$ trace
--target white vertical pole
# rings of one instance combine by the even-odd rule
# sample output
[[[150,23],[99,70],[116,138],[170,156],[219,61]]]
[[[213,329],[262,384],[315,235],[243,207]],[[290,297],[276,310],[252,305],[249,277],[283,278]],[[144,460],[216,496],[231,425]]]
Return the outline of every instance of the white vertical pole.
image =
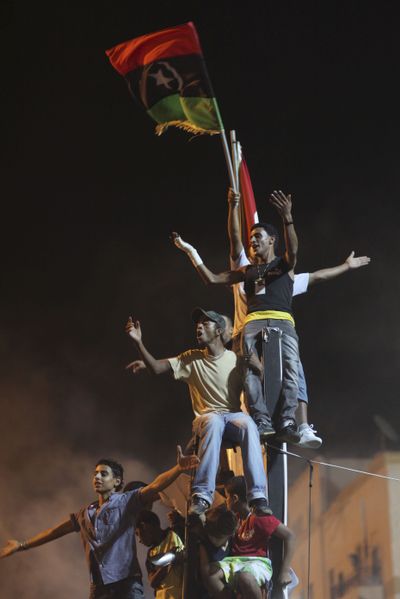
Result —
[[[287,448],[287,443],[282,443],[283,457],[283,518],[283,522],[287,527],[288,519],[288,473]],[[280,369],[280,379],[282,382],[283,372],[282,356],[281,343],[281,338],[280,336],[279,341]],[[288,599],[288,590],[286,586],[283,589],[283,595],[284,599]]]
[[[239,143],[236,139],[236,133],[233,129],[230,132],[231,149],[233,169],[236,182],[236,186],[238,191],[240,190],[239,173]]]
[[[237,186],[233,168],[231,156],[225,132],[223,129],[221,132],[221,140],[228,170],[228,174],[230,183],[230,185],[236,194],[239,191]]]
[[[282,443],[282,449],[284,453],[283,456],[283,477],[284,493],[283,491],[284,499],[283,522],[287,527],[288,519],[288,471],[287,448],[287,443]],[[283,593],[284,599],[288,599],[288,590],[286,586],[283,589]]]

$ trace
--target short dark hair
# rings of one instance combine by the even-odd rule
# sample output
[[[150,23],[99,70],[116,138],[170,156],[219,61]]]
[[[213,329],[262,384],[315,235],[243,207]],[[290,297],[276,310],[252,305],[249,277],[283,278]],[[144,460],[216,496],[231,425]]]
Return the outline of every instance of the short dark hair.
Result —
[[[157,514],[153,511],[144,509],[145,510],[141,510],[136,519],[136,524],[135,522],[136,527],[141,526],[139,525],[143,523],[147,524],[151,524],[149,525],[160,527],[160,520]]]
[[[246,484],[244,476],[235,476],[229,480],[225,485],[226,491],[231,495],[235,494],[239,497],[240,501],[247,502],[247,491]]]
[[[121,480],[120,484],[116,488],[117,491],[120,491],[122,488],[124,483],[123,482],[124,470],[122,465],[116,461],[112,459],[108,458],[102,458],[97,461],[96,466],[101,465],[106,465],[110,467],[115,478],[120,478]]]
[[[211,509],[207,511],[205,527],[205,532],[209,535],[216,537],[228,535],[233,535],[236,529],[237,523],[236,517],[231,510],[227,510],[225,506],[219,506],[219,507]]]
[[[268,235],[275,238],[274,247],[275,252],[279,251],[278,250],[279,242],[279,234],[276,228],[272,225],[268,223],[260,222],[256,223],[251,226],[251,231],[256,228],[261,228],[265,230]]]
[[[233,471],[234,470],[229,469],[225,470],[221,469],[218,476],[218,486],[225,486],[225,484],[231,480],[235,475]]]

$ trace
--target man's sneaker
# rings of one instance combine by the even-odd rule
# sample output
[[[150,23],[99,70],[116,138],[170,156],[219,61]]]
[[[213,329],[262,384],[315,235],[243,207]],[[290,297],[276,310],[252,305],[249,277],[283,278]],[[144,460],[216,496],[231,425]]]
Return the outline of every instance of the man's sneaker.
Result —
[[[257,427],[260,437],[260,441],[264,442],[270,437],[276,434],[276,432],[271,423],[267,422],[259,422],[261,423],[257,423]]]
[[[298,431],[297,432],[297,427],[294,421],[288,421],[283,427],[277,431],[277,438],[279,441],[293,444],[297,444],[300,440],[300,435]]]
[[[188,511],[188,515],[195,515],[200,516],[204,514],[210,507],[210,505],[206,500],[201,497],[197,495],[193,495],[190,506]]]
[[[261,516],[272,515],[272,511],[269,506],[268,502],[266,498],[258,498],[251,501],[250,502],[250,506],[253,512],[256,516]]]
[[[303,423],[298,427],[298,431],[300,435],[300,440],[297,445],[304,448],[317,449],[322,445],[322,439],[316,436],[317,430],[313,428],[312,424]]]

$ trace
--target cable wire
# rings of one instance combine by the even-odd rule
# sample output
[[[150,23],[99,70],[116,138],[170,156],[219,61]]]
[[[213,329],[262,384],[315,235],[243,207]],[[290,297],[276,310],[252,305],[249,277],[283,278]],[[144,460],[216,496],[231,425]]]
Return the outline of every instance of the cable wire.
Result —
[[[268,446],[277,451],[300,459],[309,463],[322,465],[323,466],[339,469],[356,473],[369,476],[397,482],[400,482],[399,478],[379,474],[370,472],[348,467],[343,466],[336,464],[323,462],[318,460],[308,459],[303,456],[296,454],[292,452],[283,450],[269,443]]]

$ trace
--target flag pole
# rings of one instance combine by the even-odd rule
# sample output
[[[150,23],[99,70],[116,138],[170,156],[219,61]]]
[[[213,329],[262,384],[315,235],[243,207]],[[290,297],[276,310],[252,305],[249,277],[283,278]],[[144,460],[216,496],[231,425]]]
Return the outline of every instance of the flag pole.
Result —
[[[240,143],[236,138],[236,131],[231,129],[230,134],[231,149],[233,166],[237,188],[238,193],[241,193],[240,184],[239,167],[241,159],[241,147]],[[240,199],[239,222],[240,230],[243,236],[243,224],[245,221],[244,211],[243,198]]]
[[[238,147],[239,143],[236,138],[236,134],[235,130],[231,130],[230,132],[231,152],[233,168],[235,180],[236,182],[237,190],[240,191],[239,170],[239,156]]]
[[[238,191],[238,189],[234,172],[232,162],[231,155],[229,149],[225,132],[225,130],[221,130],[221,139],[224,153],[227,166],[230,185],[236,194]]]

